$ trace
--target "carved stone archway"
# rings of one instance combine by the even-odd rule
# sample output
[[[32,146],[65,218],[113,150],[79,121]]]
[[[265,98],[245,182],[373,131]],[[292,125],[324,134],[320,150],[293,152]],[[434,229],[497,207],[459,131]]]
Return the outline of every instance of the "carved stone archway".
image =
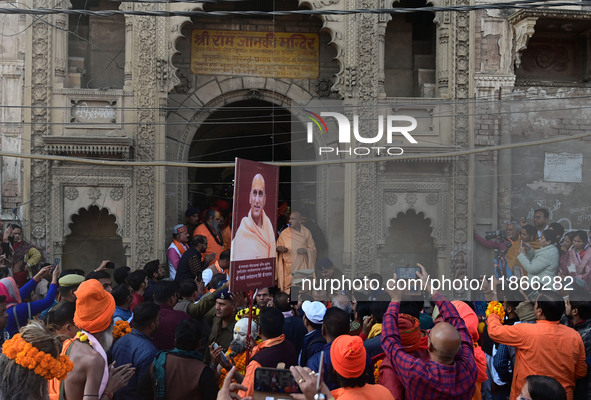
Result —
[[[131,250],[132,244],[133,192],[131,171],[123,169],[113,170],[102,170],[98,169],[87,175],[80,175],[78,169],[71,167],[53,168],[53,181],[51,195],[50,232],[53,239],[52,244],[51,255],[55,257],[62,255],[67,235],[71,234],[70,225],[72,221],[72,216],[78,214],[80,209],[88,209],[92,206],[96,206],[100,209],[104,209],[115,218],[116,234],[122,238],[122,244],[127,265],[133,265]]]
[[[178,127],[176,132],[166,135],[177,139],[169,147],[175,146],[174,154],[168,153],[169,160],[184,162],[188,161],[191,144],[195,135],[204,121],[216,110],[228,104],[251,99],[254,94],[257,99],[291,110],[298,109],[313,99],[313,94],[292,82],[285,80],[268,78],[232,77],[217,77],[221,80],[219,87],[230,89],[236,87],[245,88],[238,90],[229,90],[212,97],[211,92],[205,89],[199,89],[189,99],[190,104],[199,104],[197,111],[188,107],[179,110],[168,119],[171,127],[178,126],[181,122],[185,124],[181,132]],[[175,195],[168,198],[167,203],[167,221],[166,225],[171,227],[179,221],[183,221],[189,198],[187,184],[171,184],[171,189],[174,188]],[[317,170],[317,180],[316,199],[328,199],[328,185],[321,184],[329,179],[326,169]],[[168,182],[188,182],[188,168],[168,168],[167,177]],[[326,232],[328,228],[328,205],[320,201],[317,204],[318,225]],[[314,146],[322,146],[326,139],[315,132]],[[294,118],[304,123],[308,121],[302,116],[295,113]],[[268,90],[269,86],[276,90]]]
[[[380,191],[383,207],[378,207],[376,219],[380,222],[376,224],[377,230],[378,248],[383,248],[389,235],[390,220],[400,213],[405,213],[409,210],[414,210],[418,213],[423,213],[425,219],[430,222],[431,233],[435,250],[436,264],[429,269],[431,273],[443,273],[449,263],[449,241],[451,218],[449,211],[451,204],[450,184],[445,180],[439,179],[434,179],[430,181],[389,183],[381,185]]]
[[[125,249],[122,238],[119,233],[121,229],[117,222],[117,217],[106,208],[102,208],[95,204],[88,207],[79,209],[77,213],[70,216],[71,221],[68,225],[68,229],[71,233],[64,238],[62,261],[64,268],[77,268],[89,272],[96,268],[102,260],[108,259],[117,266],[126,265]],[[94,191],[95,194],[100,192]]]
[[[385,239],[385,243],[381,250],[382,260],[380,273],[384,276],[391,276],[394,271],[390,266],[405,267],[415,267],[418,262],[430,269],[434,269],[434,265],[436,261],[436,255],[433,232],[433,225],[431,220],[421,211],[417,212],[414,208],[409,208],[404,212],[400,212],[394,217],[389,220],[388,235]],[[412,201],[416,198],[415,194],[410,193],[405,196]],[[392,201],[394,195],[390,193],[388,199]],[[406,201],[406,199],[401,199],[401,201]]]

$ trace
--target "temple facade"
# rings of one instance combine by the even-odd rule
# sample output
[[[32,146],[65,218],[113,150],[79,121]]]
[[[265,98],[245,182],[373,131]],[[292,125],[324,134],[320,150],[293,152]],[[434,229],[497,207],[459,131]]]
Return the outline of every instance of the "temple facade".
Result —
[[[215,11],[345,10],[488,4],[484,1],[291,0],[279,2],[263,0],[221,3],[174,3],[32,0],[32,8],[140,11],[206,11],[214,14],[189,16],[87,15],[6,16],[17,33],[1,64],[3,119],[2,151],[46,155],[44,159],[3,157],[2,169],[2,218],[22,222],[26,236],[49,256],[61,256],[65,267],[89,268],[105,258],[136,269],[155,257],[163,261],[172,226],[183,221],[185,208],[216,196],[230,201],[234,156],[268,162],[290,160],[295,122],[305,123],[294,111],[316,101],[331,101],[363,113],[374,126],[380,113],[410,115],[418,121],[413,136],[419,143],[403,147],[408,160],[385,155],[371,162],[347,163],[337,172],[316,166],[302,172],[295,168],[281,167],[280,201],[306,193],[305,210],[328,239],[325,254],[354,277],[379,272],[389,276],[392,267],[426,263],[432,271],[456,277],[486,272],[492,255],[472,244],[473,226],[480,231],[502,229],[506,221],[530,216],[535,208],[546,207],[569,229],[588,228],[591,212],[586,207],[590,187],[583,160],[588,155],[590,122],[591,14],[581,6],[528,10],[443,11],[412,13],[329,15],[215,15]],[[547,140],[568,135],[582,135],[578,140],[551,143]],[[103,164],[78,163],[61,156],[100,160]],[[195,168],[185,163],[220,163],[214,168]],[[479,151],[491,146],[503,146],[499,151]],[[290,52],[297,46],[309,52]],[[324,160],[317,153],[308,160]]]

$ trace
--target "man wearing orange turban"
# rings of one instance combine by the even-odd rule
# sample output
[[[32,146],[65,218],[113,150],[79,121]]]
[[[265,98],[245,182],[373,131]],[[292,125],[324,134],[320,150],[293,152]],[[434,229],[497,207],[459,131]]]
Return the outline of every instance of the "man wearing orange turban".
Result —
[[[82,282],[75,293],[76,297],[76,310],[74,316],[74,323],[81,330],[77,335],[77,341],[65,341],[62,350],[62,354],[68,354],[74,365],[74,370],[68,375],[67,379],[61,382],[64,387],[60,388],[60,381],[52,381],[49,385],[50,399],[59,399],[60,389],[64,391],[64,399],[80,399],[87,396],[94,397],[100,400],[113,399],[113,393],[127,384],[134,372],[130,364],[123,365],[116,368],[111,367],[113,375],[121,375],[109,381],[109,368],[106,354],[113,342],[113,328],[112,319],[115,309],[115,301],[111,294],[106,291],[98,280],[92,279]]]
[[[365,383],[366,378],[365,373],[367,354],[362,340],[359,336],[341,335],[332,342],[330,353],[332,365],[338,382],[341,387],[331,392],[335,399],[342,400],[374,400],[378,399],[383,400],[394,400],[392,395],[383,385]]]

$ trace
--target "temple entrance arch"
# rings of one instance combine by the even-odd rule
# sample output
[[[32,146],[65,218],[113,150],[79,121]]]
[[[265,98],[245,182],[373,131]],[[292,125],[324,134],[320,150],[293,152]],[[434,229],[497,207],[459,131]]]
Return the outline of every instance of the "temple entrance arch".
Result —
[[[276,161],[288,161],[292,160],[291,143],[300,134],[304,138],[305,126],[299,118],[291,114],[291,100],[275,92],[251,89],[227,94],[213,101],[192,117],[192,124],[187,126],[184,137],[179,148],[179,158],[191,162],[205,163],[210,162],[233,162],[236,157],[265,162]],[[232,204],[234,167],[226,168],[192,168],[178,169],[179,183],[178,191],[184,190],[187,195],[178,197],[186,199],[184,204],[179,202],[178,207],[179,215],[183,212],[189,204],[203,208],[209,206],[216,200],[222,199]],[[315,207],[317,172],[315,167],[280,167],[279,202],[287,201],[290,205],[293,197],[292,182],[303,182],[295,186],[295,191],[306,193],[306,198],[311,200],[306,206],[312,218],[316,218]],[[313,159],[314,155],[311,151],[306,159]],[[186,184],[182,184],[184,176]],[[192,128],[192,133],[187,131]]]
[[[101,208],[95,204],[87,208],[80,208],[77,214],[72,215],[71,222],[68,226],[71,233],[66,236],[62,252],[62,262],[63,268],[77,268],[89,272],[98,267],[102,260],[110,260],[118,267],[126,264],[126,260],[122,237],[117,233],[118,227],[115,215],[111,214],[107,208]]]
[[[192,139],[188,157],[188,162],[233,162],[236,157],[257,161],[287,161],[291,159],[291,114],[289,110],[264,100],[254,99],[246,99],[230,103],[216,109],[200,125]],[[188,169],[188,201],[203,208],[211,198],[224,199],[232,203],[234,168]],[[283,166],[280,170],[279,201],[289,201],[291,197],[291,168]]]

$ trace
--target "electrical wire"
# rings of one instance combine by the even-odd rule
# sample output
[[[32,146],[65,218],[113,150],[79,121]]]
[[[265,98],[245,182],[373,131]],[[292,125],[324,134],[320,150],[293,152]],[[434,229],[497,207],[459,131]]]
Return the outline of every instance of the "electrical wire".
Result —
[[[423,98],[419,97],[413,98],[391,98],[395,103],[382,103],[377,101],[370,104],[380,108],[391,107],[420,107],[450,105],[465,105],[494,104],[499,101],[499,96],[492,98],[477,98],[451,99]],[[152,107],[135,107],[129,106],[113,107],[118,111],[162,110],[166,112],[191,111],[215,112],[216,111],[247,111],[251,110],[262,111],[268,111],[277,110],[277,106],[234,106],[230,105],[218,106],[174,106]],[[531,102],[561,101],[574,100],[591,100],[591,93],[587,95],[559,96],[548,96],[524,99],[526,93],[520,93],[519,87],[518,87],[511,93],[502,95],[500,99],[505,103],[523,104],[524,101]],[[6,105],[0,104],[0,109],[4,108],[11,109],[29,109],[58,110],[71,111],[73,106],[46,106]],[[311,103],[304,106],[306,110],[323,109],[324,105]],[[346,108],[351,109],[366,108],[369,104],[348,104]],[[224,117],[226,118],[207,119],[211,121],[236,120],[243,117]],[[282,106],[285,110],[293,109],[302,110],[304,107],[288,107]],[[591,89],[591,85],[578,88],[587,91]],[[259,118],[262,116],[253,116],[244,119]],[[71,90],[78,90],[75,87]],[[573,85],[578,83],[572,82]]]
[[[97,16],[129,15],[142,16],[167,17],[179,16],[190,17],[199,16],[203,17],[252,16],[281,16],[300,15],[339,16],[369,14],[405,14],[421,12],[460,12],[497,9],[535,9],[542,8],[547,9],[556,7],[573,6],[581,7],[591,5],[591,0],[553,2],[532,0],[520,0],[518,1],[468,5],[434,6],[411,8],[352,9],[348,10],[312,10],[260,11],[166,11],[134,10],[92,10],[39,8],[33,9],[11,8],[0,8],[0,14],[52,15],[61,14],[67,14]],[[147,2],[158,4],[152,0]],[[201,1],[195,1],[195,5]],[[180,2],[190,4],[192,2]],[[134,3],[138,1],[130,1]]]
[[[562,136],[553,138],[515,143],[507,145],[499,145],[482,147],[456,151],[436,153],[425,153],[406,155],[391,157],[363,157],[351,159],[324,160],[306,161],[282,161],[268,162],[268,164],[287,167],[293,167],[348,164],[376,162],[391,161],[422,160],[437,158],[452,158],[469,155],[495,151],[526,147],[576,140],[591,136],[591,132],[566,137]],[[108,166],[122,166],[141,167],[139,166],[168,167],[207,168],[219,168],[234,167],[234,162],[189,163],[183,162],[161,161],[114,161],[65,156],[34,154],[29,154],[0,151],[0,156],[28,159],[57,161]]]

